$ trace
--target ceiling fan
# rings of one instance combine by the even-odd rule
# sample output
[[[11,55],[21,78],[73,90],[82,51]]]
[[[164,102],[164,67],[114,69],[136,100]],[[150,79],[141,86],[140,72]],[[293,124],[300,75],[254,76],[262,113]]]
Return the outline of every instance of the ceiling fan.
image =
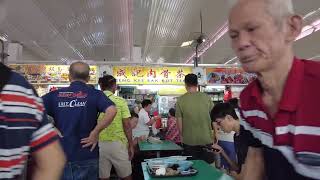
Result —
[[[203,32],[203,26],[202,13],[200,10],[200,32],[195,32],[191,33],[189,40],[190,38],[191,40],[186,41],[181,44],[181,47],[189,47],[189,46],[197,48],[198,46],[206,41],[207,37]]]

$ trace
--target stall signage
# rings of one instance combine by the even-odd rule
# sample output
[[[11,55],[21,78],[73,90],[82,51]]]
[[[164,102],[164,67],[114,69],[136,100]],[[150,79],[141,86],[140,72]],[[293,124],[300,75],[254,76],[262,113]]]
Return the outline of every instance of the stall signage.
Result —
[[[67,65],[46,65],[24,64],[12,64],[8,66],[20,74],[22,74],[30,83],[39,84],[54,84],[69,83],[69,66]],[[96,84],[97,82],[97,67],[95,66],[90,66],[90,79],[89,83]]]
[[[186,74],[192,73],[192,68],[190,67],[152,67],[132,66],[117,66],[113,67],[113,74],[115,78],[116,76],[117,82],[118,84],[127,85],[146,85],[150,84],[161,85],[183,85],[184,83],[184,78]]]
[[[247,84],[252,81],[256,78],[255,74],[247,73],[243,71],[244,70],[240,68],[236,68],[232,67],[233,68],[206,68],[206,73],[208,84]]]

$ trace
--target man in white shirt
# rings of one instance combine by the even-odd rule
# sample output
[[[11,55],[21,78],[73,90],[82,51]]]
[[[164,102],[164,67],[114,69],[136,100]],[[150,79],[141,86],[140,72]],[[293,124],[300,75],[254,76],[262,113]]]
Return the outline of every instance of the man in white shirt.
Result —
[[[141,104],[142,104],[142,109],[140,110],[138,115],[139,117],[137,125],[133,130],[133,134],[134,138],[137,137],[146,136],[146,138],[149,134],[149,126],[153,126],[151,125],[155,122],[154,118],[150,118],[149,113],[151,108],[152,102],[151,100],[146,99],[144,100],[143,100]]]

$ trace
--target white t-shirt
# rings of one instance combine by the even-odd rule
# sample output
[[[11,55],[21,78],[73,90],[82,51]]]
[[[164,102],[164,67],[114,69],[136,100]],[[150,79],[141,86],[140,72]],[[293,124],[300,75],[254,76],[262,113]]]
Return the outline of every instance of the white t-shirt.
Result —
[[[150,120],[150,118],[148,114],[143,107],[139,112],[139,117],[137,125],[132,131],[133,135],[133,137],[139,137],[144,135],[147,136],[149,135],[149,126],[147,124]]]

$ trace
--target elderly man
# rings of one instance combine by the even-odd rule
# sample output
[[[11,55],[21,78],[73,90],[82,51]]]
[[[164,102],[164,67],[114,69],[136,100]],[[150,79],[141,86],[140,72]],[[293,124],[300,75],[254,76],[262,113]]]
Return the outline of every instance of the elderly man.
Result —
[[[89,80],[89,65],[83,62],[76,62],[70,65],[69,76],[71,86],[50,92],[43,97],[46,110],[47,110],[48,114],[54,118],[55,125],[62,135],[61,142],[62,145],[67,157],[67,163],[64,170],[63,179],[66,180],[75,180],[79,179],[94,180],[98,179],[98,157],[99,150],[96,146],[100,132],[110,124],[116,115],[116,109],[113,103],[101,91],[91,88],[86,84]],[[102,113],[106,113],[102,121],[97,122],[98,113]]]
[[[302,30],[302,20],[300,16],[294,14],[291,0],[238,0],[232,7],[229,18],[229,32],[233,49],[237,55],[245,72],[257,73],[257,79],[249,85],[241,94],[241,113],[244,120],[241,122],[245,129],[250,131],[253,137],[249,139],[249,149],[243,174],[243,179],[258,179],[263,178],[263,170],[268,179],[318,179],[320,175],[320,113],[318,104],[320,100],[320,96],[316,92],[320,92],[320,64],[316,62],[303,60],[296,58],[293,51],[293,43]]]

